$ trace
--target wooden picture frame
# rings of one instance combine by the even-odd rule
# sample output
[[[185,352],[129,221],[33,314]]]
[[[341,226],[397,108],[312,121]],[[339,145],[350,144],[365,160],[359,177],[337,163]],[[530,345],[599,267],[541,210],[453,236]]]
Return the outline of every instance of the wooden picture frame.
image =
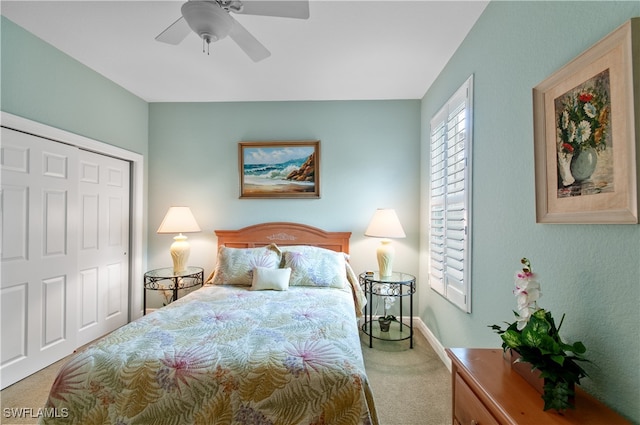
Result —
[[[315,139],[310,141],[255,141],[239,142],[240,198],[320,198],[320,141]]]
[[[550,76],[533,89],[534,144],[535,157],[536,223],[638,223],[637,168],[640,141],[640,67],[633,65],[633,58],[640,59],[640,18],[633,18]]]

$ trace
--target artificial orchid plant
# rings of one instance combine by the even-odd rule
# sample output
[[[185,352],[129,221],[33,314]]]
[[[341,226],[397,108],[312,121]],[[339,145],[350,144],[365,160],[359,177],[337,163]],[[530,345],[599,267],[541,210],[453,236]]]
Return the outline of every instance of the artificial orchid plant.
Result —
[[[574,387],[587,373],[576,362],[587,361],[582,355],[587,351],[582,342],[567,344],[561,340],[559,333],[564,318],[564,314],[557,328],[551,313],[539,307],[537,303],[542,294],[540,285],[527,258],[522,258],[523,269],[516,273],[514,294],[517,300],[518,312],[514,311],[516,321],[508,324],[504,330],[498,325],[489,326],[501,336],[503,350],[511,349],[519,353],[520,357],[518,361],[530,363],[532,370],[539,370],[544,381],[544,392],[542,397],[544,401],[544,410],[554,409],[558,411],[574,408],[572,401],[574,394]]]

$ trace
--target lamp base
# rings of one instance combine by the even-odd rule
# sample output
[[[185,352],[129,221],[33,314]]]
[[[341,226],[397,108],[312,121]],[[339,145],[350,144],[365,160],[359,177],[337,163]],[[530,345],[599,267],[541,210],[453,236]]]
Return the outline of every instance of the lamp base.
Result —
[[[170,249],[171,255],[173,262],[173,268],[174,274],[180,273],[185,271],[187,266],[187,261],[190,254],[190,246],[187,241],[187,237],[181,234],[174,237],[174,241]]]
[[[387,239],[383,239],[378,247],[376,252],[379,268],[379,272],[381,277],[387,277],[392,275],[392,265],[395,254],[395,249],[391,243],[391,241]]]

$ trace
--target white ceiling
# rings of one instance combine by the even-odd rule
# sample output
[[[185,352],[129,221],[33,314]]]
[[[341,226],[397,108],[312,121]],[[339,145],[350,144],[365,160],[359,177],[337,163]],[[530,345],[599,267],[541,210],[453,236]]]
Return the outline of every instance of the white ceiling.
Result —
[[[277,100],[332,100],[421,99],[487,5],[488,0],[456,1],[425,1],[375,0],[337,1],[311,0],[309,20],[233,14],[234,18],[271,51],[271,57],[254,64],[229,37],[211,45],[210,56],[202,52],[202,41],[192,32],[178,47],[158,42],[154,38],[180,16],[181,1],[10,1],[2,0],[0,6],[2,15],[148,102],[266,101]]]

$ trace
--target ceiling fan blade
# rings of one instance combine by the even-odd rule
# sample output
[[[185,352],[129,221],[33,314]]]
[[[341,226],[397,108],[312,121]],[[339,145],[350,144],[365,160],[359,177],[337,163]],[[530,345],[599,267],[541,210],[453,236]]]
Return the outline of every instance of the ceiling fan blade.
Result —
[[[267,48],[263,45],[252,35],[238,22],[234,19],[234,21],[229,35],[239,46],[254,62],[258,62],[270,56],[271,54]]]
[[[240,1],[242,5],[238,11],[234,8],[229,9],[236,13],[254,15],[282,17],[304,19],[309,18],[309,0],[248,0],[246,1]]]
[[[158,41],[170,44],[176,45],[183,41],[190,32],[191,30],[188,24],[184,18],[182,16],[178,19],[155,38]]]

